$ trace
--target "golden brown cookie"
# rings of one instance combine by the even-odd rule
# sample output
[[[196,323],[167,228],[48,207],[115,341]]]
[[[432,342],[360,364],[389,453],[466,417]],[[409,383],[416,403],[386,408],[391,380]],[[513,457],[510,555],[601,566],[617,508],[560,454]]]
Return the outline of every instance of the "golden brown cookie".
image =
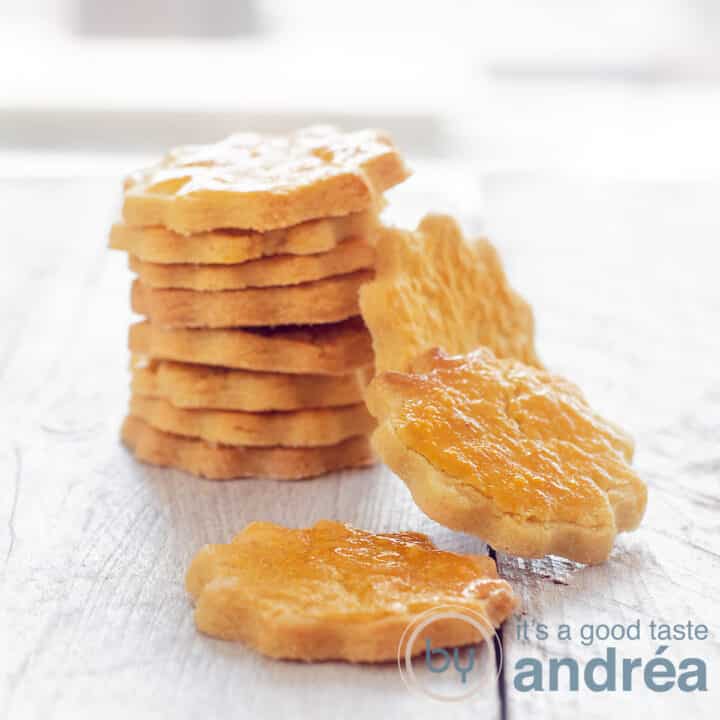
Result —
[[[343,469],[367,466],[375,462],[366,436],[352,437],[335,445],[308,448],[264,447],[247,447],[219,445],[156,430],[139,418],[128,416],[123,424],[122,433],[123,441],[139,460],[155,465],[178,469],[213,480],[226,480],[255,477],[283,480],[299,480]]]
[[[215,328],[248,327],[268,327],[280,325],[333,323],[359,315],[358,296],[360,286],[373,278],[372,271],[362,270],[346,275],[336,276],[298,285],[217,291],[199,291],[173,288],[163,289],[147,287],[138,278],[134,281],[131,294],[133,311],[164,327]]]
[[[488,346],[500,357],[511,357],[533,365],[540,365],[534,349],[534,326],[532,312],[527,303],[509,287],[497,252],[487,240],[466,241],[454,219],[441,215],[426,215],[415,232],[383,228],[379,234],[376,256],[376,280],[362,288],[360,299],[362,313],[373,339],[377,370],[405,370],[414,357],[427,348],[438,346],[451,353],[463,353],[482,345]]]
[[[129,225],[162,226],[185,235],[220,228],[239,228],[264,231],[291,226],[315,218],[340,216],[371,208],[379,194],[405,179],[409,175],[402,159],[387,136],[374,130],[343,133],[329,126],[315,126],[284,136],[270,136],[253,133],[239,133],[212,145],[182,147],[171,151],[157,166],[134,174],[126,180],[123,218]]]
[[[154,428],[166,432],[226,445],[257,446],[309,447],[334,445],[352,436],[370,434],[376,423],[363,403],[335,408],[319,408],[286,412],[263,412],[257,413],[237,411],[177,408],[166,400],[133,394],[130,403],[130,414],[142,420]]]
[[[181,408],[201,408],[257,412],[273,410],[287,411],[323,407],[335,407],[363,402],[364,389],[372,376],[372,368],[368,367],[343,375],[329,376],[257,372],[188,364],[160,360],[133,367],[132,391],[138,394],[162,398]]]
[[[403,631],[424,613],[444,605],[468,611],[490,629],[499,625],[516,609],[518,601],[507,581],[498,578],[494,560],[485,556],[462,555],[438,550],[425,534],[410,532],[375,534],[325,519],[309,529],[290,529],[268,522],[252,522],[228,544],[204,546],[195,556],[188,571],[185,585],[196,603],[195,620],[199,631],[227,640],[243,640],[259,652],[272,657],[309,661],[344,660],[355,662],[382,662],[396,659]],[[481,641],[484,635],[467,623],[450,618],[434,621],[411,648],[412,655],[423,651],[429,635],[434,646],[452,647]]]
[[[630,466],[634,446],[630,437],[592,411],[578,388],[560,377],[513,360],[496,358],[488,348],[452,357],[435,348],[418,357],[408,373],[384,372],[371,381],[367,394],[368,407],[381,424],[373,437],[373,446],[383,460],[405,481],[419,507],[435,520],[453,529],[476,534],[498,549],[529,558],[553,553],[583,563],[602,563],[610,553],[616,534],[636,528],[645,511],[647,488]]]
[[[329,252],[353,237],[373,241],[377,224],[377,208],[334,218],[321,218],[263,233],[236,229],[222,229],[185,236],[159,226],[145,227],[132,226],[125,223],[116,223],[110,231],[110,248],[126,251],[142,261],[169,264],[237,264],[261,258],[287,254],[297,256]]]
[[[240,263],[227,265],[163,264],[143,261],[130,254],[129,259],[130,269],[137,273],[144,285],[154,288],[181,288],[199,291],[237,290],[252,287],[291,286],[372,268],[374,264],[374,246],[365,239],[353,238],[328,251],[310,255],[278,255]]]
[[[144,321],[130,326],[129,347],[132,352],[154,358],[248,370],[271,372],[329,375],[343,375],[370,365],[373,359],[370,337],[360,318],[352,318],[338,324],[267,329],[180,329],[163,328]]]

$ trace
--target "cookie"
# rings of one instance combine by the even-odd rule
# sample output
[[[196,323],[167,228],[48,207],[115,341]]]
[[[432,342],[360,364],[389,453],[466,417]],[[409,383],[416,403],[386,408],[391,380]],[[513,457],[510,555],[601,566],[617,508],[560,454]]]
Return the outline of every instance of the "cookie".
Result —
[[[138,418],[128,415],[122,427],[122,440],[139,460],[155,465],[178,469],[213,480],[226,480],[255,477],[283,480],[299,480],[343,469],[363,467],[372,464],[374,460],[367,436],[356,436],[330,446],[307,448],[266,447],[241,447],[214,444],[157,430]]]
[[[212,145],[182,147],[171,151],[157,166],[134,174],[126,180],[123,218],[128,225],[162,226],[184,235],[220,228],[239,228],[264,231],[291,226],[315,218],[341,216],[371,208],[379,194],[405,179],[409,174],[401,157],[386,134],[373,130],[343,133],[329,126],[315,126],[284,136],[239,133]]]
[[[130,269],[136,273],[145,286],[155,288],[179,288],[200,291],[238,290],[253,287],[288,286],[311,282],[339,275],[343,275],[374,267],[374,245],[366,239],[354,238],[344,242],[328,251],[310,255],[278,255],[240,263],[224,265],[164,264],[143,261],[133,255],[129,256]]]
[[[467,352],[481,345],[489,346],[499,357],[515,358],[531,365],[540,365],[534,347],[534,325],[532,311],[526,302],[510,288],[497,252],[487,240],[466,241],[454,219],[441,215],[426,215],[415,232],[384,228],[379,233],[376,255],[376,280],[362,288],[360,299],[362,314],[373,338],[377,370],[405,370],[411,360],[424,350],[438,346],[453,354]]]
[[[358,296],[360,286],[373,278],[372,271],[364,270],[298,285],[217,291],[200,291],[181,289],[160,289],[147,287],[139,279],[133,282],[131,297],[132,310],[165,327],[188,327],[221,328],[333,323],[359,315]]]
[[[296,225],[264,233],[243,230],[223,229],[184,236],[162,227],[139,227],[117,222],[111,229],[109,244],[111,248],[125,251],[143,261],[166,264],[237,264],[261,258],[285,254],[300,256],[328,252],[352,238],[360,238],[372,241],[377,227],[377,208],[334,218],[319,218]]]
[[[176,408],[166,400],[133,394],[130,403],[130,414],[142,420],[155,429],[174,434],[201,439],[208,442],[228,445],[255,446],[311,447],[334,445],[352,436],[367,435],[376,425],[363,403],[343,407],[310,409],[286,412],[263,412],[257,413],[236,411]]]
[[[329,375],[344,375],[372,364],[373,355],[370,337],[360,318],[353,318],[339,323],[316,326],[296,326],[265,329],[193,329],[163,328],[148,322],[141,322],[130,326],[129,347],[132,352],[154,358],[239,369],[269,372]]]
[[[187,364],[160,360],[133,367],[132,388],[133,393],[165,399],[177,407],[234,410],[253,412],[276,410],[284,411],[350,405],[363,402],[364,389],[372,376],[372,367],[366,367],[344,375],[311,375],[256,372]]]
[[[228,640],[240,640],[269,657],[308,661],[343,660],[354,662],[380,662],[396,660],[403,631],[423,614],[442,606],[452,606],[456,612],[464,610],[488,628],[485,634],[463,621],[445,618],[434,621],[411,648],[411,654],[423,653],[428,636],[433,646],[450,647],[479,642],[514,611],[519,603],[509,584],[498,577],[494,561],[489,557],[457,554],[437,549],[427,536],[412,532],[374,534],[326,519],[307,529],[290,529],[268,522],[252,522],[229,543],[203,546],[192,561],[186,577],[186,587],[195,602],[195,623],[202,633]]]
[[[376,376],[367,390],[368,407],[380,424],[372,439],[376,452],[406,483],[419,507],[431,518],[453,529],[474,534],[507,553],[528,557],[556,554],[584,564],[606,561],[617,533],[636,528],[645,512],[647,488],[630,466],[634,444],[628,435],[593,412],[577,387],[560,377],[511,359],[497,359],[490,349],[484,348],[452,357],[437,349],[428,351],[413,363],[408,373],[389,371]]]

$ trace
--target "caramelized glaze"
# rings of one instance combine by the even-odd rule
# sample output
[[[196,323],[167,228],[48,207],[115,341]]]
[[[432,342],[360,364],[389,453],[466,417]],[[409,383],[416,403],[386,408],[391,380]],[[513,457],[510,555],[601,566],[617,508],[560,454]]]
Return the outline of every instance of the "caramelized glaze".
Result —
[[[322,521],[308,529],[290,529],[267,522],[253,522],[228,545],[210,545],[202,549],[193,561],[187,577],[188,590],[196,599],[210,583],[230,594],[227,599],[228,607],[252,605],[261,611],[282,607],[287,616],[356,622],[381,619],[386,616],[418,612],[444,604],[472,604],[498,593],[511,593],[508,584],[498,578],[493,559],[482,556],[467,556],[438,550],[425,535],[410,532],[375,534],[355,529],[334,521]]]
[[[374,130],[363,130],[345,134],[330,126],[312,126],[288,135],[273,136],[250,132],[237,133],[213,144],[183,146],[170,151],[160,163],[154,167],[131,174],[125,182],[126,191],[142,187],[146,192],[163,195],[187,195],[200,192],[223,192],[244,193],[266,191],[281,192],[343,174],[357,174],[364,163],[393,151],[390,141],[383,135]]]
[[[381,193],[405,179],[410,174],[388,136],[372,129],[345,134],[330,126],[315,126],[282,137],[242,132],[214,144],[182,147],[172,151],[156,166],[135,173],[126,179],[122,218],[130,226],[161,226],[185,236],[212,230],[232,228],[265,232],[293,226],[320,218],[337,217],[360,211],[377,211]]]
[[[607,506],[607,494],[620,487],[642,484],[628,464],[634,449],[630,438],[591,410],[578,388],[561,378],[515,361],[497,359],[489,349],[480,349],[463,356],[450,357],[439,351],[432,351],[417,361],[414,374],[389,373],[378,379],[396,387],[403,399],[391,418],[401,442],[462,485],[464,490],[492,498],[499,511],[541,523],[552,521],[579,522],[592,526],[599,521],[599,511]]]

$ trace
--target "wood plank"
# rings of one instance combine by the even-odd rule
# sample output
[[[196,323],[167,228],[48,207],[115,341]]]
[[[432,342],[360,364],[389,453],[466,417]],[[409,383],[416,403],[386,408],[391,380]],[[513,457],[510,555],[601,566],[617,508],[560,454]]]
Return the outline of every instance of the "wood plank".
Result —
[[[547,690],[548,658],[570,656],[584,663],[615,645],[619,656],[650,660],[661,643],[648,640],[596,642],[589,646],[551,636],[545,641],[518,641],[510,622],[505,631],[505,681],[509,717],[658,718],[673,717],[716,718],[719,695],[714,678],[720,657],[717,599],[720,595],[720,538],[717,512],[720,505],[720,466],[717,449],[720,420],[720,382],[717,371],[720,354],[720,294],[718,284],[720,218],[717,212],[718,186],[593,185],[525,178],[507,182],[490,182],[487,189],[491,231],[510,258],[516,284],[536,306],[540,351],[547,364],[580,384],[597,408],[629,429],[637,440],[635,465],[651,487],[646,518],[638,532],[621,536],[608,564],[584,568],[555,557],[530,561],[500,555],[500,570],[522,593],[525,621],[545,623],[552,630],[569,623],[576,636],[584,623],[629,624],[639,619],[644,629],[651,620],[672,623],[706,623],[713,636],[705,642],[670,642],[665,654],[677,664],[685,656],[698,656],[707,661],[711,684],[709,693],[651,692],[638,674],[633,692],[594,693],[580,685],[579,692]],[[546,675],[544,692],[519,692],[513,685],[516,663],[528,657],[542,661]]]
[[[248,522],[261,518],[301,527],[322,518],[338,518],[371,530],[415,529],[428,532],[441,547],[466,552],[486,552],[483,543],[436,526],[417,510],[403,484],[384,468],[340,473],[312,481],[293,483],[258,481],[215,483],[137,464],[119,443],[118,432],[128,396],[126,336],[129,280],[125,257],[105,250],[105,236],[118,196],[119,184],[94,181],[21,185],[1,207],[9,236],[28,238],[9,254],[20,274],[9,299],[18,314],[0,378],[0,466],[4,480],[0,496],[4,560],[2,600],[7,636],[2,653],[8,680],[1,685],[0,712],[4,717],[169,717],[297,717],[311,707],[314,718],[363,717],[424,718],[433,715],[437,706],[406,691],[395,666],[306,665],[270,661],[242,646],[211,640],[195,632],[191,606],[183,588],[184,573],[191,556],[204,543],[226,541]],[[500,704],[493,692],[462,708],[459,717],[499,717]],[[38,243],[29,242],[28,217],[32,219]]]
[[[427,532],[444,548],[483,553],[479,541],[441,528],[417,511],[403,484],[385,469],[340,474],[297,484],[256,481],[216,484],[136,464],[118,443],[117,432],[127,399],[128,275],[123,257],[104,250],[104,234],[117,202],[118,183],[6,183],[0,191],[0,207],[12,245],[2,245],[0,320],[6,330],[0,346],[0,472],[0,524],[3,542],[2,605],[7,633],[0,711],[7,717],[117,715],[295,717],[308,707],[316,718],[378,715],[420,718],[447,709],[407,693],[394,667],[349,667],[335,662],[312,667],[268,661],[241,647],[197,635],[181,581],[187,562],[200,544],[226,540],[249,520],[262,518],[299,526],[330,516],[375,530],[411,528]],[[551,624],[693,619],[711,626],[713,641],[701,645],[711,671],[718,663],[716,600],[720,586],[717,509],[720,505],[717,434],[720,418],[720,389],[717,378],[718,326],[716,186],[606,186],[504,177],[487,186],[488,229],[505,256],[513,281],[537,308],[540,349],[547,364],[579,382],[597,408],[626,425],[638,438],[637,467],[652,486],[648,517],[639,532],[621,538],[609,564],[584,569],[554,558],[528,562],[500,556],[501,571],[521,590],[527,618]],[[717,692],[713,685],[708,695],[551,693],[521,694],[507,688],[506,708],[510,717],[541,716],[625,717],[708,716]],[[444,187],[467,188],[453,195],[453,208],[471,222],[477,219],[471,185],[451,172],[442,181],[411,184],[394,209],[395,218],[411,224],[424,208],[443,209]],[[584,662],[599,650],[555,641],[521,645],[505,630],[507,679],[519,657],[571,654]],[[453,717],[500,716],[497,694],[452,709]],[[658,646],[639,642],[637,655],[649,658]],[[687,646],[672,642],[672,657],[682,657]]]

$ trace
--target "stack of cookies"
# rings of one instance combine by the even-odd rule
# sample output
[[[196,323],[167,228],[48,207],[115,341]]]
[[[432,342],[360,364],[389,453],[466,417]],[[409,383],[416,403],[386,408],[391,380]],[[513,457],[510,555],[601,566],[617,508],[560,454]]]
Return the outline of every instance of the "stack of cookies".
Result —
[[[375,131],[341,133],[330,127],[311,127],[288,136],[234,135],[214,145],[179,148],[168,154],[161,163],[126,180],[122,222],[112,227],[110,247],[127,251],[136,277],[132,289],[132,309],[145,318],[130,328],[129,344],[132,355],[132,396],[122,438],[139,459],[216,479],[257,476],[296,479],[373,462],[368,439],[374,423],[363,402],[363,391],[373,372],[372,342],[359,314],[358,290],[373,277],[374,241],[383,191],[402,181],[409,174],[389,138]]]

